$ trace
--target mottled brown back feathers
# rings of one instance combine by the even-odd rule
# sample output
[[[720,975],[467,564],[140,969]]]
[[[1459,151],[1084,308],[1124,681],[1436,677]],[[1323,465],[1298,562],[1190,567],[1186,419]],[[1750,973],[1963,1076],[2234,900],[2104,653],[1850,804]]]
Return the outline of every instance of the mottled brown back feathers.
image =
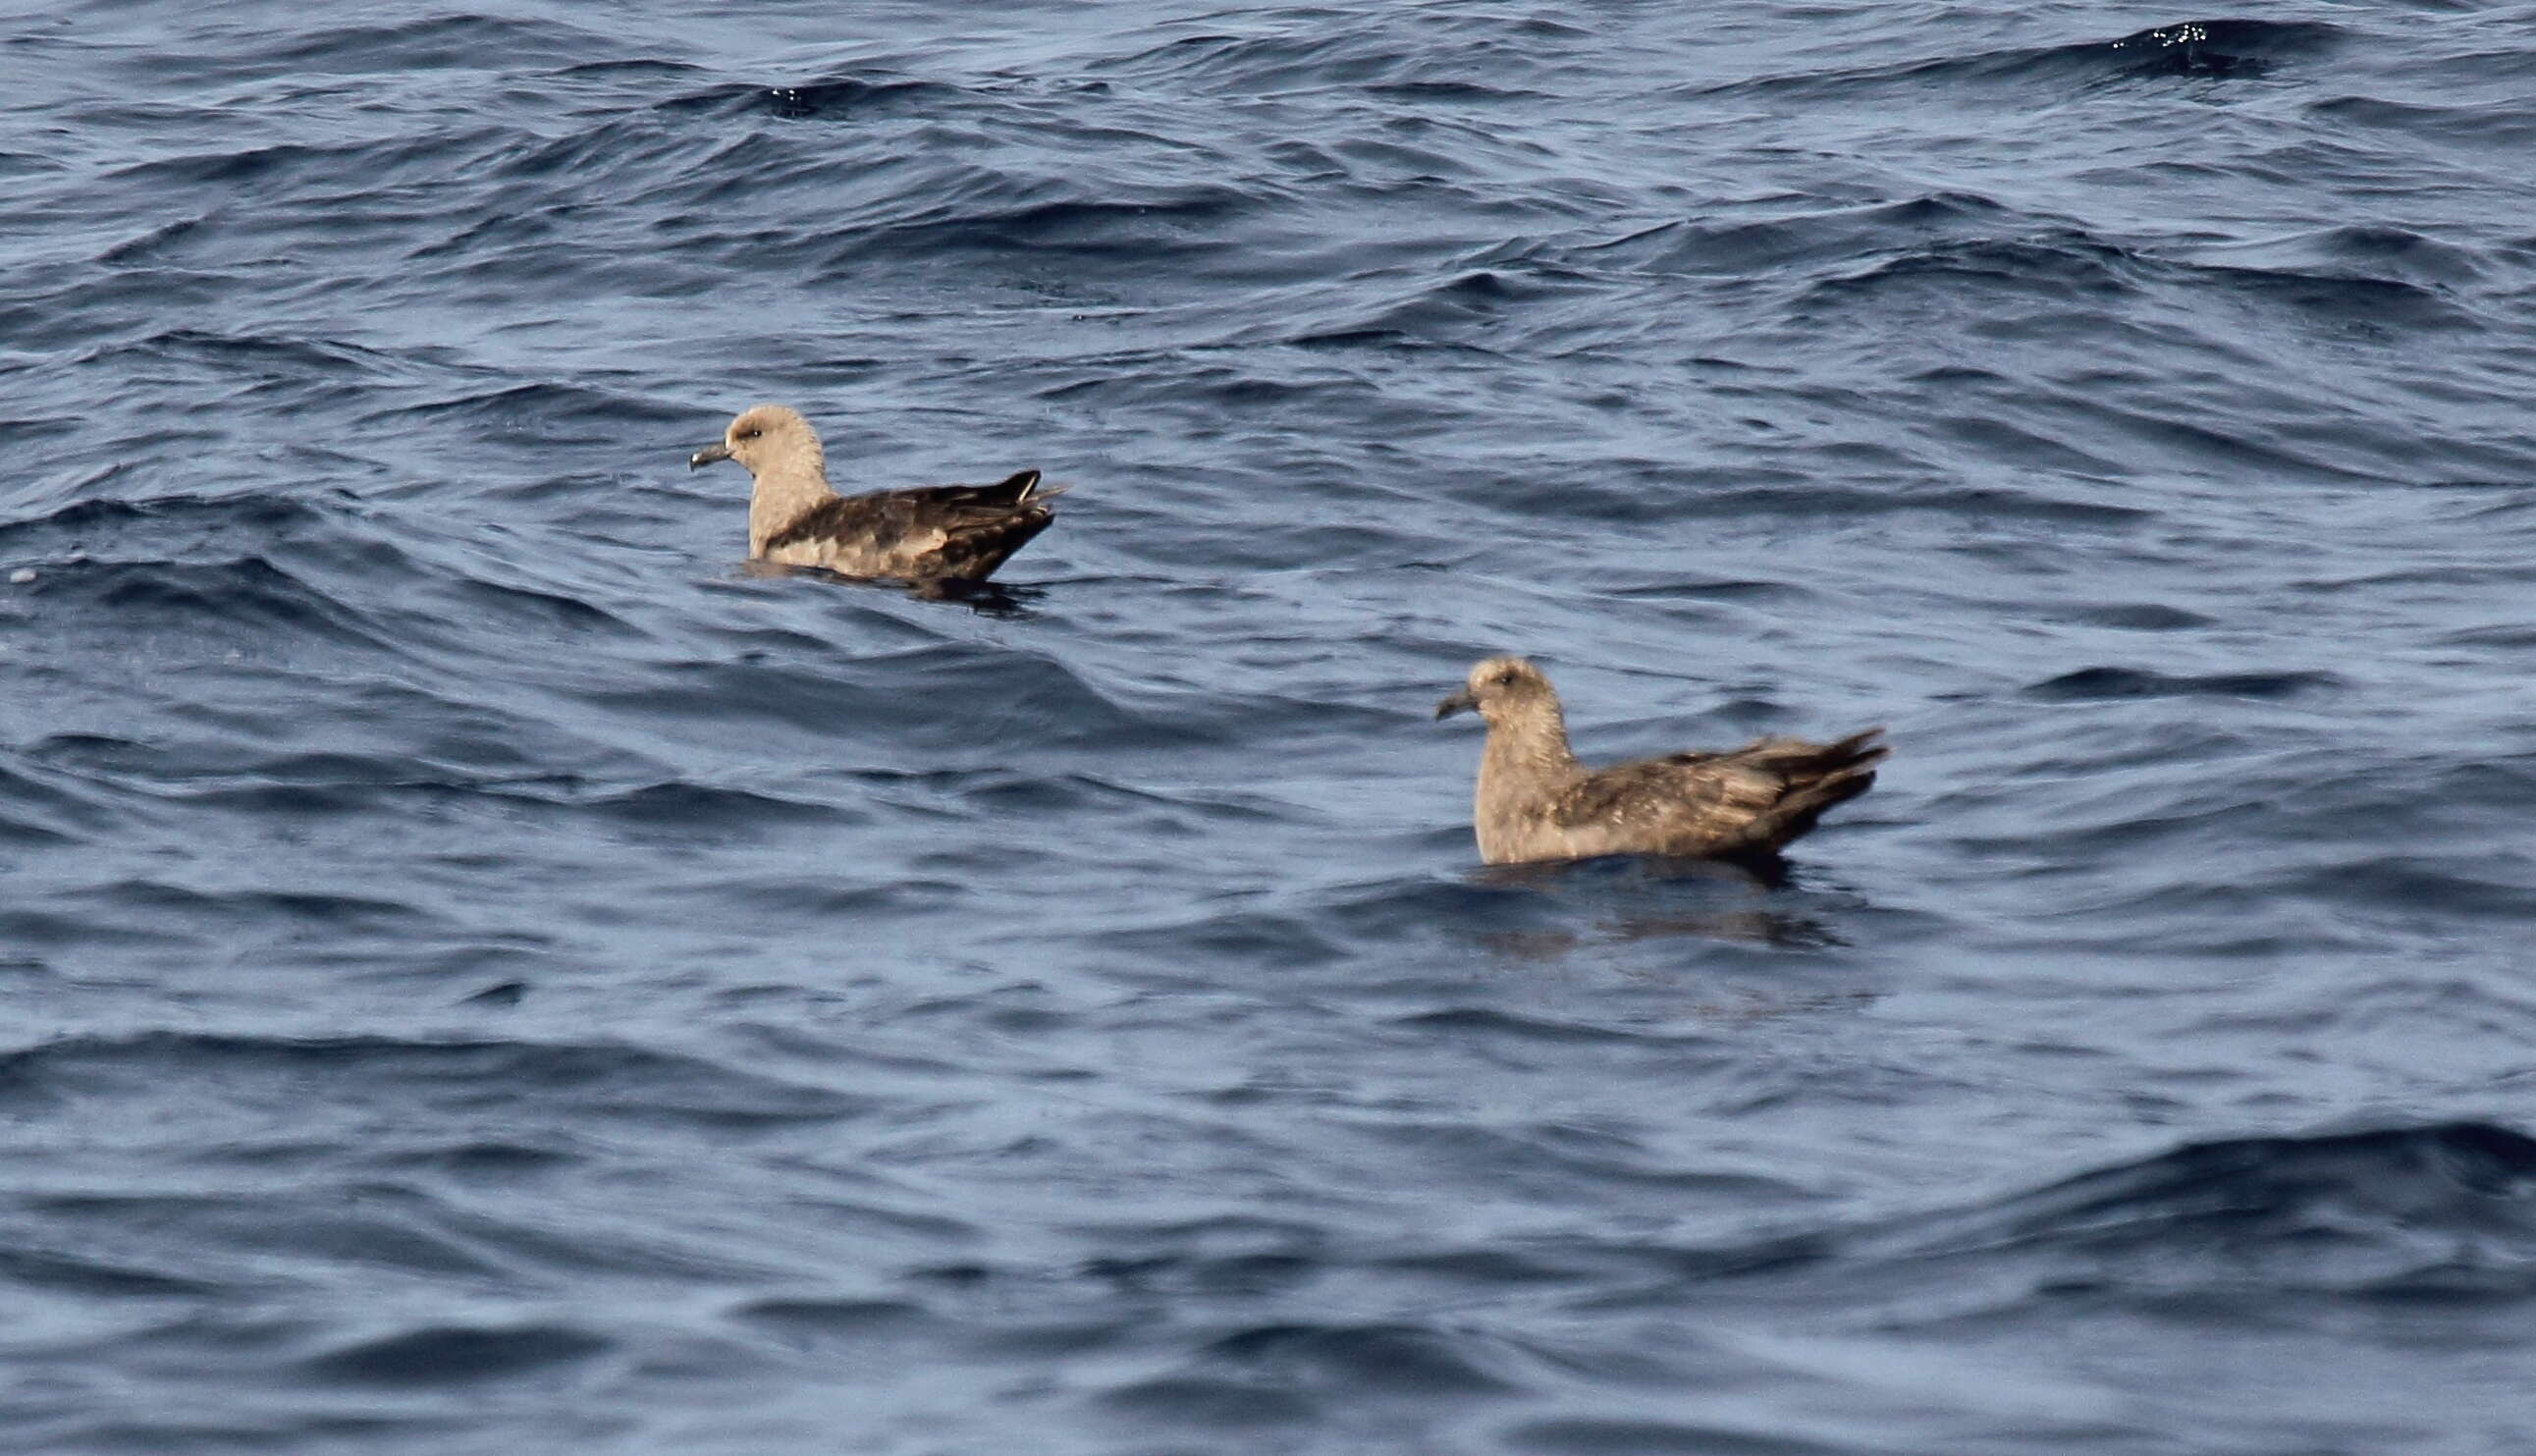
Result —
[[[1546,676],[1520,659],[1492,659],[1474,667],[1465,690],[1439,706],[1439,715],[1471,708],[1490,724],[1475,793],[1474,824],[1484,859],[1495,863],[1636,853],[1690,856],[1766,858],[1813,827],[1824,811],[1870,789],[1886,751],[1874,728],[1830,743],[1767,736],[1727,752],[1690,752],[1589,771],[1569,751],[1558,701]]]
[[[767,537],[763,553],[775,559],[789,547],[848,541],[872,558],[875,568],[859,574],[982,580],[1054,521],[1053,511],[1042,503],[1063,492],[1038,489],[1040,472],[1023,471],[991,486],[949,485],[919,487],[829,498],[812,506]]]

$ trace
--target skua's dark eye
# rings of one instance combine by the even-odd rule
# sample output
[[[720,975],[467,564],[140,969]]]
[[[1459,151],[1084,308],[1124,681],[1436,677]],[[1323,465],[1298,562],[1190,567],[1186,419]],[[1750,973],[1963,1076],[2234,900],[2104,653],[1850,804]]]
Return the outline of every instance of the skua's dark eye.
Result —
[[[737,432],[735,438],[742,440],[751,440],[759,437],[760,433],[759,429],[753,427]]]

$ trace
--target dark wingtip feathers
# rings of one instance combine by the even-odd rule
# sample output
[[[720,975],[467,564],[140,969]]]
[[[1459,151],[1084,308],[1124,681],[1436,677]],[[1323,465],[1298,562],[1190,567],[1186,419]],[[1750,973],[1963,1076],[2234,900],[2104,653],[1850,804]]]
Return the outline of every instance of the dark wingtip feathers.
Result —
[[[1748,837],[1752,853],[1774,854],[1809,831],[1826,811],[1866,792],[1877,782],[1874,767],[1889,755],[1889,746],[1879,741],[1884,729],[1878,726],[1826,744],[1792,744],[1803,751],[1776,765],[1789,781],[1789,791],[1765,813],[1755,818]]]

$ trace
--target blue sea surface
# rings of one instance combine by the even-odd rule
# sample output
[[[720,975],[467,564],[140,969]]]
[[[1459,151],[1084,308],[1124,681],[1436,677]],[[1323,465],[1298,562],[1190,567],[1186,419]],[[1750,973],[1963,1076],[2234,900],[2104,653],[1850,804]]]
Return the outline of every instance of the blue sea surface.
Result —
[[[412,6],[79,0],[0,29],[0,1449],[62,1453],[1796,1456],[2525,1456],[2536,1439],[2536,3],[2299,1],[2216,17],[2114,3],[1442,0],[1358,7],[1092,3]],[[1478,656],[1540,661],[1589,760],[1888,725],[1882,781],[1795,848],[1789,883],[1632,860],[1484,871],[1468,829],[1476,728],[1429,715]],[[976,601],[742,568],[745,476],[683,463],[752,402],[801,408],[846,489],[1048,473],[1062,514]]]

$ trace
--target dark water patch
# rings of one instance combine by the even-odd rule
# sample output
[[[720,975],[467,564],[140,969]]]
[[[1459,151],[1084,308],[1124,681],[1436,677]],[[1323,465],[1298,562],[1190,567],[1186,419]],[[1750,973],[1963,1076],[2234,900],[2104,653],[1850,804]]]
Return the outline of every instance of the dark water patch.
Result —
[[[1327,894],[1321,908],[1334,926],[1362,936],[1420,932],[1440,927],[1462,935],[1502,932],[1540,923],[1545,898],[1521,894],[1506,886],[1461,879],[1418,879],[1349,887]]]
[[[1475,1248],[1436,1247],[1367,1260],[1372,1267],[1466,1290],[1523,1287],[1548,1291],[1574,1282],[1607,1261],[1562,1250],[1506,1247]]]
[[[2400,132],[2434,142],[2467,144],[2504,149],[2536,146],[2536,109],[2473,104],[2450,105],[2361,95],[2346,95],[2310,103],[2310,112],[2336,127],[2359,126]]]
[[[535,1146],[519,1142],[480,1140],[436,1147],[402,1150],[384,1154],[379,1160],[382,1166],[403,1171],[425,1171],[465,1182],[504,1183],[544,1176],[587,1162],[586,1155],[562,1149]],[[482,1001],[482,994],[468,999]]]
[[[0,814],[0,843],[22,849],[71,842],[71,836],[20,817]]]
[[[643,788],[596,788],[581,774],[519,775],[517,768],[533,759],[523,754],[519,738],[538,736],[528,728],[487,717],[468,724],[476,731],[438,735],[426,747],[389,752],[271,749],[256,741],[176,739],[149,744],[98,735],[69,734],[42,739],[30,750],[41,762],[100,785],[169,799],[287,814],[324,813],[452,795],[473,795],[535,803],[594,803],[603,810],[619,797],[635,800],[639,822]],[[357,697],[353,713],[428,709],[436,700],[421,694],[381,691]]]
[[[465,1421],[363,1415],[293,1415],[266,1419],[181,1420],[111,1419],[75,1424],[49,1422],[31,1427],[31,1434],[58,1450],[114,1453],[120,1456],[150,1456],[168,1451],[279,1451],[300,1446],[322,1448],[331,1444],[410,1440],[433,1446],[462,1439],[470,1426]]]
[[[2136,631],[2187,631],[2212,626],[2213,618],[2195,611],[2161,602],[2109,602],[2078,607],[2071,610],[2071,619],[2091,624]]]
[[[666,403],[658,399],[602,387],[539,382],[492,387],[471,387],[431,400],[401,403],[373,417],[381,420],[413,417],[486,428],[539,440],[552,440],[559,421],[599,429],[611,438],[637,423],[696,424],[702,412],[694,406]]]
[[[959,801],[986,815],[1037,815],[1053,817],[1073,812],[1126,817],[1151,829],[1180,822],[1180,816],[1173,811],[1182,806],[1180,799],[1079,774],[1029,776],[994,773],[970,777],[955,793]]]
[[[1420,1160],[1487,1169],[1505,1193],[1521,1198],[1556,1200],[1556,1190],[1570,1179],[1586,1179],[1605,1186],[1626,1185],[1679,1197],[1728,1198],[1738,1194],[1786,1193],[1785,1183],[1739,1173],[1670,1167],[1646,1149],[1594,1130],[1550,1123],[1518,1127],[1483,1128],[1426,1120],[1397,1118],[1364,1123],[1360,1130],[1371,1143]],[[1685,1076],[1711,1070],[1703,1065],[1677,1069]],[[1675,1040],[1671,1048],[1680,1050],[1686,1044]]]
[[[960,201],[922,205],[912,216],[860,232],[825,256],[824,269],[837,272],[869,255],[969,253],[1036,255],[1056,254],[1112,259],[1149,268],[1157,256],[1211,252],[1231,244],[1222,234],[1233,222],[1269,201],[1250,189],[1220,185],[1136,186],[1123,198],[1000,201],[977,196],[975,186]],[[1021,191],[1021,183],[996,190]]]
[[[475,608],[478,621],[501,621],[511,630],[561,637],[584,633],[602,633],[627,638],[641,638],[645,635],[620,617],[574,595],[471,578],[458,581],[455,591]]]
[[[950,880],[901,879],[885,884],[839,883],[835,874],[804,878],[754,877],[746,881],[715,883],[697,887],[707,901],[728,905],[757,916],[802,923],[829,923],[843,928],[856,920],[888,915],[908,915],[944,908],[971,897],[971,887]]]
[[[1776,215],[1752,219],[1691,219],[1661,223],[1609,241],[1582,245],[1567,256],[1599,268],[1625,267],[1645,272],[1746,276],[1863,255],[1883,247],[1922,245],[1940,241],[1971,242],[2053,225],[2051,220],[2022,215],[1990,198],[1970,192],[1943,191],[1893,201],[1879,201],[1826,210],[1791,210],[1783,200],[1763,205]]]
[[[1852,97],[1903,94],[1919,99],[1946,96],[1961,89],[1998,87],[2100,87],[2123,82],[2154,83],[2175,80],[2245,82],[2269,78],[2281,69],[2333,55],[2350,35],[2345,29],[2323,22],[2241,18],[2184,22],[2146,29],[2117,38],[2038,46],[1983,49],[1909,61],[1790,72],[1693,89],[1690,95],[1797,95]]]
[[[2360,272],[2378,275],[2393,271],[2427,286],[2470,285],[2490,271],[2472,250],[2442,241],[2405,226],[2381,225],[2340,225],[2308,236],[2291,245],[2297,252],[2317,258],[2337,260]]]
[[[1297,24],[1257,33],[1204,33],[1179,37],[1102,64],[1104,76],[1148,78],[1216,92],[1246,95],[1338,89],[1355,93],[1422,84],[1460,88],[1482,78],[1492,87],[1512,86],[1541,69],[1545,55],[1557,53],[1591,32],[1553,18],[1474,13],[1426,17],[1414,29],[1395,20],[1299,8],[1288,13]]]
[[[2260,699],[2286,699],[2339,688],[2343,681],[2333,674],[2319,671],[2247,672],[2174,676],[2149,669],[2094,666],[2074,670],[2026,687],[2027,695],[2049,701],[2072,702],[2143,697],[2203,696]]]
[[[203,1297],[217,1293],[221,1287],[203,1280],[116,1263],[88,1254],[74,1255],[25,1247],[0,1250],[0,1281],[29,1289],[100,1298]]]
[[[2123,73],[2129,76],[2251,79],[2270,75],[2282,62],[2311,59],[2329,53],[2344,37],[2341,29],[2322,22],[2220,19],[2187,22],[2140,31],[2105,45]]]
[[[338,529],[335,514],[299,496],[255,492],[214,496],[197,495],[75,500],[39,516],[0,524],[0,544],[59,556],[110,556],[137,549],[162,553],[218,544],[262,543]]]
[[[1789,867],[1783,859],[1744,863],[1624,855],[1571,861],[1487,866],[1453,881],[1405,882],[1352,889],[1327,897],[1323,910],[1333,923],[1366,939],[1439,934],[1519,959],[1553,959],[1584,947],[1682,937],[1799,948],[1837,945],[1841,938],[1805,907],[1770,903],[1767,895],[1789,883]]]
[[[1507,1449],[1553,1456],[1839,1456],[1853,1449],[1845,1445],[1741,1428],[1727,1424],[1600,1417],[1567,1417],[1520,1422],[1504,1432]]]
[[[442,1213],[436,1202],[391,1188],[370,1187],[348,1208],[307,1205],[292,1196],[213,1193],[47,1194],[26,1200],[27,1211],[56,1225],[106,1240],[187,1244],[215,1255],[205,1262],[231,1268],[233,1279],[248,1281],[258,1261],[283,1252],[395,1279],[446,1280],[487,1288],[504,1277],[505,1267],[484,1254],[482,1240],[453,1236],[431,1226]]]
[[[745,720],[831,739],[851,724],[858,736],[879,737],[892,724],[904,724],[938,756],[1025,742],[1046,744],[1137,743],[1151,749],[1206,743],[1229,711],[1221,705],[1193,705],[1203,716],[1171,717],[1121,704],[1071,668],[1046,657],[955,644],[861,659],[845,677],[807,675],[787,665],[722,661],[674,665],[653,675],[666,685],[637,691],[602,690],[592,696],[616,707],[722,727]],[[957,724],[944,725],[934,705],[947,701],[970,705]]]
[[[82,612],[93,621],[110,621],[131,638],[157,638],[170,654],[232,634],[250,634],[262,643],[293,640],[395,656],[400,649],[373,617],[266,556],[254,555],[222,562],[89,562],[58,566],[38,579],[35,590],[57,610]]]
[[[218,209],[256,203],[270,209],[288,201],[321,209],[375,197],[379,190],[393,186],[428,188],[444,180],[451,148],[447,139],[438,135],[398,141],[356,140],[327,143],[279,143],[241,148],[230,146],[135,162],[115,173],[115,180],[181,196],[193,195]],[[224,226],[211,230],[202,242],[221,262],[278,272],[234,245],[244,230]],[[500,134],[470,126],[462,135],[479,144],[497,141]],[[350,195],[309,199],[304,194],[331,187],[344,188]]]
[[[1163,979],[1175,982],[1201,974],[1208,965],[1263,961],[1291,972],[1341,964],[1351,953],[1350,942],[1326,929],[1311,916],[1249,911],[1203,916],[1166,924],[1117,929],[1099,936],[1100,942],[1123,954],[1151,956],[1155,965],[1169,968]]]
[[[1157,1376],[1129,1383],[1103,1394],[1103,1400],[1116,1412],[1170,1428],[1233,1429],[1310,1424],[1321,1412],[1319,1403],[1300,1393],[1213,1376]]]
[[[145,262],[165,262],[169,244],[180,242],[201,232],[213,215],[207,213],[162,223],[113,245],[97,255],[95,262],[109,266],[122,266]]]
[[[309,1375],[324,1381],[360,1385],[416,1387],[477,1382],[523,1376],[588,1360],[611,1348],[610,1341],[585,1330],[563,1325],[445,1326],[402,1332],[313,1358],[304,1365]]]
[[[213,892],[154,880],[130,880],[102,885],[71,903],[93,903],[96,911],[125,918],[236,928],[276,919],[302,922],[312,929],[341,935],[385,935],[415,932],[430,920],[429,915],[398,900],[322,892],[264,890]]]
[[[1639,1027],[1597,1026],[1558,1021],[1492,1008],[1473,1007],[1446,1007],[1401,1016],[1401,1024],[1458,1037],[1490,1038],[1555,1043],[1639,1042],[1662,1035]],[[1708,1041],[1704,1033],[1689,1039],[1703,1045]],[[1572,942],[1561,941],[1558,948],[1566,950]]]
[[[540,785],[498,791],[562,806],[630,828],[655,831],[683,838],[703,834],[760,836],[788,828],[861,822],[864,817],[851,809],[744,788],[674,782],[625,788],[558,784],[545,792]]]
[[[100,348],[91,358],[115,360],[131,368],[169,362],[215,368],[229,376],[245,373],[272,378],[355,375],[396,382],[414,374],[418,361],[339,340],[265,333],[233,333],[195,328],[178,328]],[[237,504],[232,497],[218,497],[222,502]]]
[[[1371,310],[1335,318],[1314,318],[1287,341],[1302,348],[1403,348],[1445,347],[1484,350],[1492,335],[1511,325],[1527,302],[1552,296],[1563,289],[1535,278],[1523,278],[1492,270],[1480,270],[1423,287],[1409,297],[1379,304]]]
[[[1854,295],[1882,293],[1904,286],[1942,291],[1952,300],[1968,288],[2002,289],[2065,302],[2086,299],[2100,303],[2136,285],[2127,275],[2132,258],[2128,251],[2084,237],[1974,238],[1917,247],[1861,271],[1817,282],[1807,292],[1808,301],[1835,303]]]
[[[1802,584],[1763,580],[1717,580],[1665,583],[1619,588],[1617,595],[1639,600],[1754,602],[1794,605],[1811,599],[1814,594]]]
[[[2441,639],[2441,645],[2466,648],[2521,649],[2536,648],[2536,622],[2525,625],[2493,626],[2468,628],[2448,633]]]
[[[1362,89],[1369,96],[1418,104],[1500,104],[1548,98],[1545,93],[1521,89],[1513,89],[1468,81],[1411,81],[1367,85]]]
[[[798,567],[751,560],[740,567],[742,576],[756,580],[792,579],[818,583],[825,587],[893,593],[919,601],[952,603],[983,617],[1005,620],[1026,620],[1037,614],[1037,604],[1047,601],[1045,587],[947,579],[908,580],[851,576],[816,567]]]
[[[958,86],[885,71],[860,74],[839,74],[816,80],[778,85],[721,84],[654,103],[654,109],[668,114],[705,113],[736,117],[762,112],[787,121],[848,121],[883,117],[933,115],[960,108],[974,94]]]
[[[1485,1343],[1467,1333],[1396,1324],[1346,1325],[1273,1324],[1234,1331],[1201,1348],[1195,1365],[1219,1367],[1289,1388],[1300,1387],[1350,1400],[1424,1399],[1459,1400],[1510,1391],[1519,1383],[1493,1370],[1479,1356]]]
[[[526,271],[524,252],[555,238],[560,228],[557,220],[547,217],[514,215],[473,220],[453,231],[413,246],[406,256],[415,263],[436,263],[442,259],[474,257],[497,262],[513,278]],[[566,143],[554,143],[536,149],[533,155],[514,163],[520,169],[533,172],[570,165],[576,153],[606,145],[606,139],[586,135]]]
[[[1312,1228],[1256,1220],[1227,1219],[1182,1226],[1106,1225],[1090,1231],[1120,1252],[1092,1259],[1081,1265],[1080,1274],[1121,1297],[1139,1299],[1174,1295],[1255,1299],[1300,1290],[1332,1272],[1319,1248],[1326,1240]]]
[[[780,1297],[754,1300],[732,1311],[732,1318],[788,1346],[804,1351],[884,1351],[901,1358],[916,1350],[936,1351],[956,1338],[955,1328],[919,1303],[901,1299],[879,1298]]]
[[[2514,922],[2522,911],[2530,886],[2524,867],[2471,854],[2451,856],[2413,854],[2400,856],[2371,855],[2301,875],[2295,887],[2317,902],[2343,905],[2355,911],[2369,907],[2385,914],[2462,923],[2475,919],[2504,923]],[[2521,792],[2516,802],[2525,804],[2529,797]]]
[[[620,79],[649,81],[673,79],[694,75],[700,67],[691,62],[649,57],[645,58],[585,61],[562,66],[550,74],[560,78],[595,80]]]
[[[2030,468],[2048,466],[2060,471],[2097,478],[2115,478],[2124,473],[2122,465],[2110,457],[2075,449],[2024,427],[2008,424],[1989,415],[1957,414],[1940,417],[1931,422],[1954,440],[1999,460],[2013,461]]]
[[[1887,489],[1784,486],[1753,486],[1681,492],[1673,509],[1686,518],[1780,517],[1841,521],[1925,513],[1978,520],[2026,520],[2081,527],[2127,528],[2155,519],[2158,509],[2075,499],[2029,490],[1998,490],[1957,487]]]
[[[629,1046],[500,1041],[412,1041],[359,1037],[288,1039],[157,1032],[120,1039],[75,1038],[28,1046],[0,1056],[0,1074],[24,1094],[95,1097],[173,1084],[199,1099],[218,1093],[246,1107],[281,1108],[325,1085],[359,1099],[379,1090],[454,1108],[539,1105],[607,1121],[667,1122],[738,1132],[757,1127],[851,1117],[864,1110],[862,1102],[837,1093],[715,1064],[701,1058]]]
[[[2465,329],[2478,328],[2482,322],[2437,288],[2401,279],[2364,274],[2234,266],[2204,263],[2191,268],[2200,279],[2228,294],[2269,305],[2285,306],[2315,317],[2374,331],[2395,327]]]
[[[1916,1260],[1994,1249],[2085,1258],[2101,1279],[2152,1288],[2202,1285],[2224,1288],[2280,1281],[2314,1289],[2379,1288],[2427,1267],[2449,1271],[2453,1255],[2480,1257],[2501,1274],[2536,1252],[2536,1139],[2495,1124],[2459,1122],[2313,1136],[2237,1139],[2193,1144],[2138,1162],[2083,1175],[1978,1209],[1902,1223],[1876,1234],[1859,1253],[1890,1238]]]
[[[2525,1271],[2536,1244],[2536,1141],[2494,1124],[2445,1122],[2354,1133],[2203,1142],[1976,1205],[1823,1235],[1777,1238],[1744,1248],[1664,1254],[1680,1279],[1627,1297],[1630,1304],[1675,1302],[1695,1287],[1706,1299],[1783,1309],[1808,1308],[1841,1324],[1933,1327],[1975,1318],[2016,1324],[2092,1300],[2121,1299],[2148,1309],[2174,1309],[2180,1298],[2203,1299],[2210,1310],[2260,1310],[2267,1297],[2295,1292],[2364,1299],[2457,1290],[2521,1299],[2536,1292]]]
[[[0,908],[0,931],[11,944],[24,948],[59,951],[89,943],[127,952],[144,947],[199,947],[199,938],[191,929],[167,930],[121,923],[73,911]]]
[[[560,67],[586,62],[597,38],[592,32],[563,24],[508,16],[451,13],[392,24],[349,25],[299,31],[258,50],[258,59],[280,73],[368,75],[437,70],[464,72],[478,70],[496,58],[506,65]],[[160,65],[178,66],[176,57],[160,58]]]
[[[879,114],[923,114],[937,110],[962,95],[957,89],[932,83],[909,81],[869,81],[850,76],[802,85],[772,87],[751,96],[775,116],[788,120],[845,120]]]
[[[24,770],[0,761],[0,840],[31,848],[74,843],[106,830],[113,822],[113,813],[98,797],[57,781],[57,776],[37,770],[35,765],[48,765],[49,757],[38,745],[29,753]]]

